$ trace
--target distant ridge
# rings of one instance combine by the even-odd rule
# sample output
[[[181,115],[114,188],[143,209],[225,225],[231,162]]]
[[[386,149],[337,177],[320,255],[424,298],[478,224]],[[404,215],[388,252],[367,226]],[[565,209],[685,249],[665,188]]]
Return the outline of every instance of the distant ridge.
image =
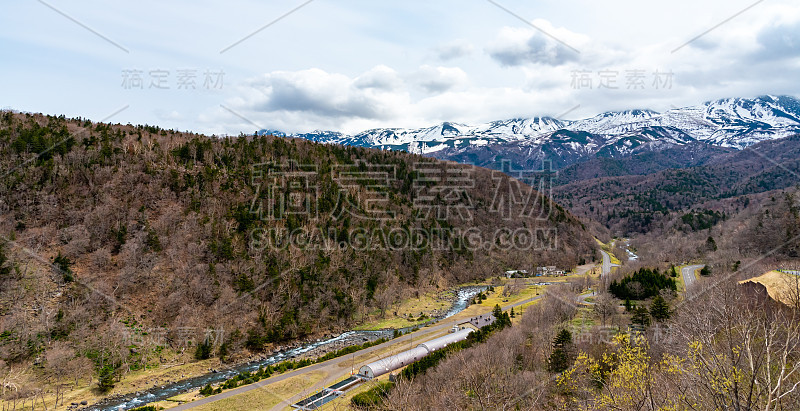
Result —
[[[678,108],[661,113],[645,109],[606,112],[587,119],[572,121],[546,117],[518,118],[473,125],[448,122],[421,129],[385,128],[368,130],[354,135],[325,131],[288,135],[318,142],[403,151],[464,163],[499,169],[501,160],[508,161],[515,167],[538,167],[543,159],[549,159],[557,169],[594,158],[616,158],[647,151],[653,151],[700,142],[715,146],[742,149],[762,141],[781,138],[800,133],[800,100],[790,96],[767,96],[752,98],[729,98],[706,102],[701,105]],[[259,134],[287,135],[275,130],[260,130]]]

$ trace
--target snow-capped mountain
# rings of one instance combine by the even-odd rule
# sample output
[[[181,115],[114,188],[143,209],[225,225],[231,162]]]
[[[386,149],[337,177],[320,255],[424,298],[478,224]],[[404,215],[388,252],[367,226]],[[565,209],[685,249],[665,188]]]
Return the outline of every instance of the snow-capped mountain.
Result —
[[[439,158],[496,168],[501,160],[525,167],[540,164],[542,159],[549,159],[558,168],[594,157],[618,157],[644,151],[652,151],[697,142],[718,146],[741,149],[764,140],[780,138],[800,133],[800,100],[789,96],[762,96],[753,99],[735,98],[707,102],[701,105],[674,109],[663,113],[642,109],[603,113],[587,119],[571,121],[545,117],[524,118],[495,121],[474,126],[448,122],[421,129],[388,128],[368,130],[351,136],[336,132],[325,131],[288,135],[318,142],[407,151]],[[281,132],[261,130],[260,134],[285,135]]]

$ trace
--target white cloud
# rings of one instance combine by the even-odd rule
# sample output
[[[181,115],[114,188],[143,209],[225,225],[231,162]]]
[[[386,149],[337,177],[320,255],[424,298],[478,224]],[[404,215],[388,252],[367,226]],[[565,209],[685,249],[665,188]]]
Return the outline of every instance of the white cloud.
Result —
[[[354,86],[360,89],[372,89],[384,91],[394,91],[403,87],[403,80],[401,79],[396,71],[384,65],[379,65],[355,79]]]
[[[569,107],[570,92],[561,84],[547,93],[527,91],[521,88],[507,87],[486,88],[470,85],[466,74],[461,68],[423,66],[404,76],[387,67],[377,67],[353,78],[341,74],[329,73],[319,69],[303,70],[295,72],[273,72],[251,79],[226,103],[238,116],[223,109],[215,109],[204,114],[203,120],[207,122],[217,121],[250,131],[257,127],[292,132],[301,132],[324,129],[353,133],[369,128],[394,126],[403,127],[420,127],[444,121],[453,121],[471,123],[540,113],[553,115]],[[423,89],[427,92],[414,98],[407,88],[412,85]],[[239,116],[245,117],[248,121],[243,121]]]
[[[589,43],[588,37],[571,31],[565,28],[557,28],[545,20],[537,19],[532,24],[541,30],[530,27],[505,27],[500,30],[496,39],[486,50],[490,56],[504,66],[518,66],[530,64],[552,65],[556,66],[579,60],[582,48]]]
[[[458,40],[438,46],[434,50],[437,59],[444,61],[448,61],[468,56],[472,54],[474,50],[473,45],[464,40]]]
[[[280,71],[269,73],[246,82],[245,87],[249,88],[248,93],[251,97],[248,101],[254,109],[265,112],[285,112],[306,113],[310,115],[324,117],[361,118],[390,118],[394,115],[392,101],[398,95],[393,91],[397,88],[390,71],[379,67],[364,74],[363,78],[352,79],[342,74],[331,74],[319,69],[312,69],[293,72]]]
[[[37,2],[9,2],[10,12],[0,15],[0,37],[5,47],[0,82],[5,105],[14,109],[89,117],[98,121],[120,107],[129,106],[112,120],[216,133],[252,132],[258,126],[291,131],[321,129],[357,131],[372,127],[424,127],[440,121],[478,122],[520,116],[557,115],[581,104],[569,117],[591,116],[607,110],[647,107],[658,110],[725,97],[770,94],[800,94],[800,37],[800,6],[796,0],[769,0],[749,9],[672,54],[672,50],[749,6],[722,0],[675,0],[668,5],[624,0],[557,2],[509,2],[503,5],[522,17],[542,16],[531,23],[565,43],[568,47],[486,2],[443,0],[435,2],[314,2],[220,54],[221,50],[291,9],[285,3],[232,0],[228,8],[198,7],[195,3],[175,0],[167,8],[149,0],[141,3],[86,1],[59,6],[64,12],[131,51],[127,53]],[[121,69],[170,69],[172,86],[169,90],[130,90],[120,87]],[[205,89],[183,90],[174,87],[176,69],[225,70],[224,89]],[[674,72],[674,87],[666,90],[652,90],[650,74],[656,70]],[[646,70],[648,90],[626,90],[625,71]],[[597,74],[601,70],[619,71],[618,90],[597,89]],[[594,89],[571,88],[571,72],[588,69],[594,76]],[[53,99],[53,90],[59,90],[70,99]],[[244,120],[219,106],[223,104],[250,121]]]
[[[427,65],[422,65],[418,71],[410,76],[416,84],[429,93],[440,93],[464,86],[468,81],[468,76],[461,68],[455,67],[435,67]]]

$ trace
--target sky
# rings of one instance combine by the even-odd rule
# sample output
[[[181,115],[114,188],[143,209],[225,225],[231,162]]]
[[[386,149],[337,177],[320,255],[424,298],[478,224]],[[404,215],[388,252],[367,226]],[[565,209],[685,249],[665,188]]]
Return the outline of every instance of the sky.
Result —
[[[187,1],[7,0],[0,8],[0,109],[47,113],[116,123],[149,124],[216,135],[250,133],[262,128],[290,133],[329,130],[353,133],[378,127],[424,127],[447,121],[469,124],[512,118],[544,116],[578,120],[608,111],[638,108],[662,111],[726,97],[753,97],[766,94],[800,95],[800,3],[796,0],[675,0],[668,2],[613,0],[469,0],[387,1],[365,0]]]

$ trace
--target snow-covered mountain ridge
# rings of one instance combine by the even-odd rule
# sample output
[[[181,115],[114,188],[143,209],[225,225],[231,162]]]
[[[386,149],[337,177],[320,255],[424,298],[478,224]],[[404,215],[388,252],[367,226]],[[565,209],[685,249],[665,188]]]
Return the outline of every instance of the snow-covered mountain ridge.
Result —
[[[417,129],[387,128],[369,130],[353,135],[327,131],[287,135],[324,143],[342,144],[391,150],[401,150],[446,159],[491,167],[499,159],[506,159],[518,164],[530,164],[545,158],[553,160],[555,166],[565,166],[586,158],[622,156],[645,150],[658,150],[699,141],[712,145],[741,149],[765,140],[780,138],[800,133],[800,100],[790,96],[762,96],[753,99],[731,98],[707,102],[701,105],[673,109],[663,113],[641,109],[603,113],[590,118],[574,121],[543,117],[509,119],[474,125],[446,122],[430,127]],[[263,130],[259,134],[284,134],[279,132]]]

